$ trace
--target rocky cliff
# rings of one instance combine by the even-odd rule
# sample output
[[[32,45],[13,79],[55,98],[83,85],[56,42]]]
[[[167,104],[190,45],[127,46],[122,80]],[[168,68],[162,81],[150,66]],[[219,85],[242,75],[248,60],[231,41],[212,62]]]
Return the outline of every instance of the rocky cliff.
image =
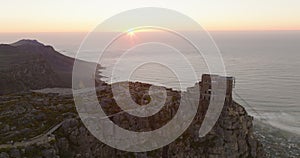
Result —
[[[8,45],[0,45],[0,55],[1,59],[0,68],[1,77],[0,102],[0,158],[15,157],[44,157],[48,158],[57,157],[147,157],[151,158],[164,157],[251,157],[265,157],[261,144],[255,137],[253,133],[252,117],[248,115],[244,108],[235,102],[225,102],[221,115],[212,130],[205,137],[199,138],[199,129],[202,123],[208,107],[208,102],[200,100],[197,114],[191,125],[180,137],[170,144],[160,149],[143,153],[136,153],[120,151],[104,144],[95,138],[85,127],[78,117],[72,95],[68,94],[30,92],[29,89],[37,89],[49,87],[71,87],[73,59],[64,56],[55,51],[52,47],[41,44],[36,41],[23,40],[14,44]],[[167,90],[168,99],[165,106],[157,114],[147,119],[132,117],[126,113],[111,116],[110,119],[121,127],[135,131],[146,131],[159,128],[171,119],[178,110],[179,102],[181,98],[179,93],[187,93],[168,89]],[[111,86],[102,82],[97,82],[99,87],[97,90],[98,100],[107,114],[114,114],[120,111],[113,97]],[[149,87],[152,85],[141,83],[129,83],[131,96],[134,101],[138,104],[143,105],[149,102]],[[86,69],[90,70],[92,64],[82,61],[81,63]]]
[[[194,120],[187,130],[177,139],[172,143],[160,149],[143,153],[136,153],[120,151],[104,144],[94,137],[85,127],[77,115],[71,95],[67,95],[30,93],[5,96],[3,100],[12,100],[8,98],[15,98],[13,102],[6,103],[7,101],[1,102],[1,120],[16,120],[14,115],[7,114],[9,110],[13,112],[13,107],[17,109],[16,106],[22,105],[26,110],[19,114],[19,121],[26,120],[28,124],[38,121],[44,124],[43,126],[50,128],[62,121],[62,126],[52,133],[54,137],[51,141],[41,142],[36,144],[26,145],[26,142],[31,140],[31,136],[23,140],[24,146],[5,148],[0,149],[0,157],[84,157],[147,157],[151,158],[162,157],[257,157],[264,157],[264,153],[261,145],[255,137],[253,133],[252,117],[248,115],[244,108],[235,102],[229,103],[225,103],[220,117],[212,130],[205,137],[199,138],[199,129],[208,106],[207,102],[200,101],[198,111]],[[171,118],[174,113],[172,112],[178,108],[179,92],[168,89],[167,93],[174,98],[166,103],[168,108],[163,109],[159,114],[152,118],[148,119],[146,124],[145,120],[133,119],[125,115],[122,120],[118,119],[122,115],[109,118],[123,128],[129,128],[136,131],[138,128],[147,129],[151,129],[158,128]],[[98,93],[99,101],[107,113],[114,113],[119,110],[115,107],[116,104],[111,94],[110,85],[103,84],[101,89]],[[13,133],[17,134],[24,131],[23,123],[13,123],[13,121],[1,121],[1,127],[10,126],[8,127],[17,126],[14,128],[9,128],[5,131],[1,131],[0,135],[7,137],[10,133],[10,138],[14,140]],[[131,92],[133,99],[139,102],[144,95],[148,92],[149,85],[140,83],[131,83]],[[39,124],[25,127],[33,132],[43,134],[46,130],[42,132]],[[17,136],[13,143],[20,142],[20,138]],[[31,114],[32,120],[29,119],[27,113]],[[43,115],[42,120],[41,118],[35,115]],[[143,100],[147,100],[146,96]],[[7,143],[9,139],[5,139]],[[30,106],[31,108],[25,108]]]

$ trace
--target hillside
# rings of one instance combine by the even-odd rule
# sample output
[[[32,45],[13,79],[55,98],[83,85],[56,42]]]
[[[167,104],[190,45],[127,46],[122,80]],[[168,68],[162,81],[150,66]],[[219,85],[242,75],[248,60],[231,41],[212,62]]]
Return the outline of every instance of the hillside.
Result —
[[[40,89],[48,87],[72,87],[72,74],[74,59],[61,54],[59,52],[55,51],[53,47],[44,45],[35,40],[21,40],[17,42],[12,44],[0,44],[0,76],[1,74],[0,83],[1,88],[0,90],[0,94],[14,93],[15,92],[26,91],[32,89]],[[83,71],[82,76],[85,76],[84,72],[93,71],[94,64],[92,63],[82,61],[78,61],[84,71]]]

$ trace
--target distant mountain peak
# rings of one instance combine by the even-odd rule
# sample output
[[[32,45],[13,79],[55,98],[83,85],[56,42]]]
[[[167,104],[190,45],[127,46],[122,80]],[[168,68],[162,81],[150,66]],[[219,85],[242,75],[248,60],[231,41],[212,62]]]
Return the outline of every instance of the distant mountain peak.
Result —
[[[27,39],[23,39],[19,41],[18,41],[9,45],[14,46],[21,46],[25,45],[36,46],[43,46],[45,45],[41,43],[36,40]]]

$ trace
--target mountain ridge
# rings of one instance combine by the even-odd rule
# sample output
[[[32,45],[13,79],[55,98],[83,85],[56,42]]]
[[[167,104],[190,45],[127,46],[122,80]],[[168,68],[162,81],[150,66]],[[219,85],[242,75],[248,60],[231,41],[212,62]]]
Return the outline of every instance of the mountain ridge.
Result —
[[[22,39],[14,43],[8,45],[15,46],[30,45],[35,46],[45,46],[45,45],[41,43],[34,39]]]
[[[0,85],[5,88],[0,89],[0,94],[4,94],[17,92],[22,91],[27,91],[31,89],[37,89],[58,87],[67,88],[72,88],[72,75],[74,62],[79,65],[83,73],[77,78],[84,78],[88,74],[95,70],[96,63],[87,62],[69,57],[62,54],[55,50],[52,46],[48,46],[41,43],[36,40],[26,40],[21,40],[11,44],[1,44],[0,47],[0,72],[1,76],[3,76],[0,80]],[[36,84],[27,84],[29,83],[23,79],[27,79],[25,78],[32,80],[29,82],[36,82]]]

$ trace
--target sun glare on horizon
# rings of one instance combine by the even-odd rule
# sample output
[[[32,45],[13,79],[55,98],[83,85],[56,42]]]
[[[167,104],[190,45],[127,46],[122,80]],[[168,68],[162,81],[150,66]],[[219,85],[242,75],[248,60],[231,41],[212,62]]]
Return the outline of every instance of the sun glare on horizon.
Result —
[[[132,38],[137,36],[137,33],[142,33],[143,31],[143,33],[147,32],[145,33],[158,32],[162,30],[158,30],[153,28],[132,28],[130,29],[125,32],[127,35],[128,36]]]
[[[130,29],[127,31],[127,35],[131,38],[133,38],[135,35],[135,30],[134,29]]]

